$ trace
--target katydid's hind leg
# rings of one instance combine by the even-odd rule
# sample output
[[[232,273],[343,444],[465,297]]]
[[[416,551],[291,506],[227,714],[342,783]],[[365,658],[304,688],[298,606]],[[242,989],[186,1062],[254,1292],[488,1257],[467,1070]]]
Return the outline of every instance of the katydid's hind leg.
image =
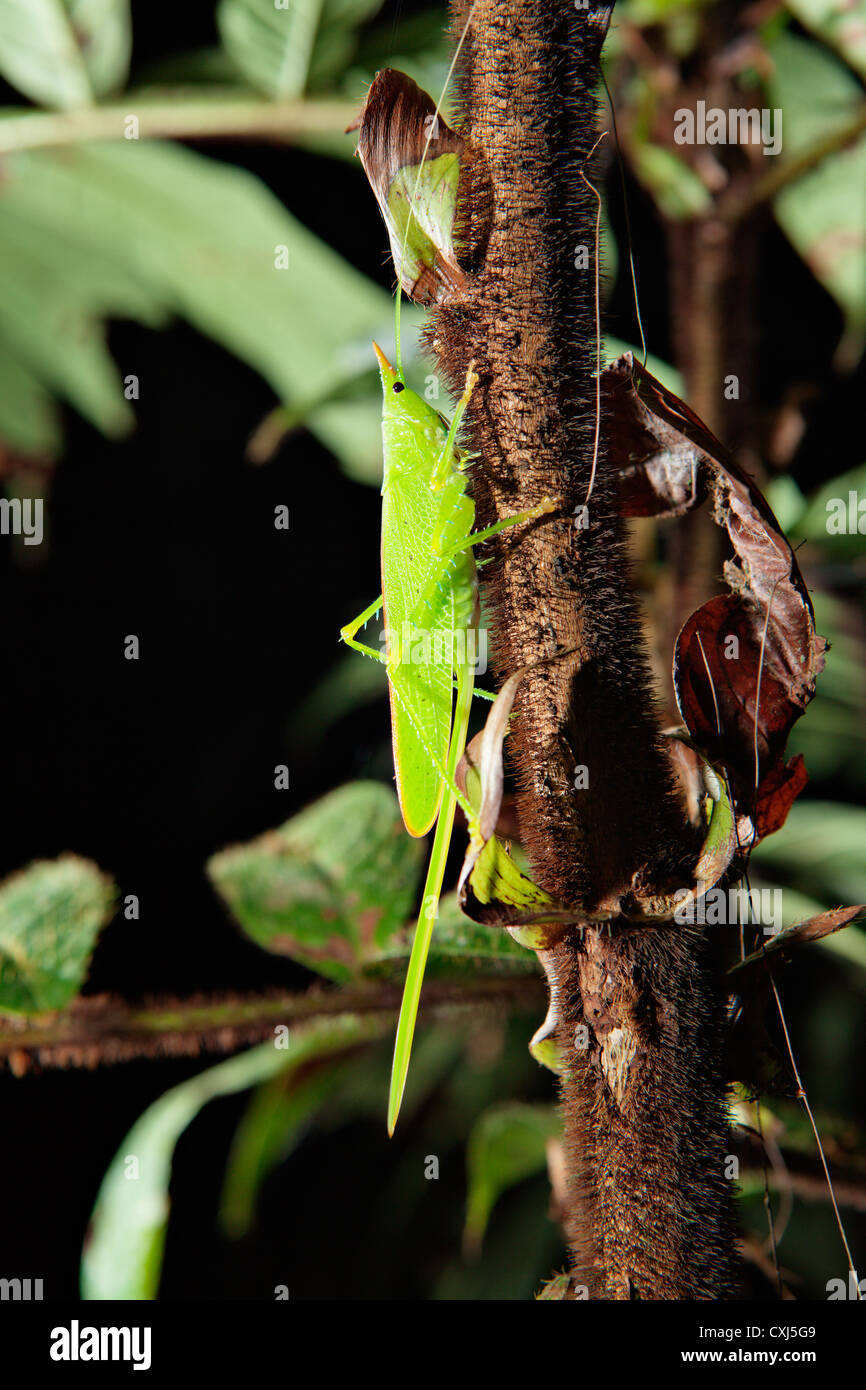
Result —
[[[365,655],[383,663],[388,662],[385,654],[355,640],[356,633],[372,618],[382,609],[383,603],[382,594],[356,618],[340,630],[340,638],[351,648]]]
[[[463,392],[455,410],[439,459],[431,477],[430,485],[433,490],[439,490],[445,483],[453,470],[453,457],[455,449],[455,442],[462,419],[478,380],[473,361],[469,365]]]

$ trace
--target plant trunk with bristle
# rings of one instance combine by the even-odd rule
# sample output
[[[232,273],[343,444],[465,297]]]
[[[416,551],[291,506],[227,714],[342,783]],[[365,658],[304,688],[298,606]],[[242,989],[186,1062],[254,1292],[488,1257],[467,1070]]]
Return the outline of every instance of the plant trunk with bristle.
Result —
[[[459,392],[471,361],[481,381],[468,410],[468,443],[480,455],[472,475],[480,525],[553,498],[557,513],[495,540],[481,579],[500,675],[544,662],[523,679],[509,746],[516,778],[518,822],[535,879],[558,900],[610,925],[573,929],[548,960],[561,1005],[559,1033],[565,1064],[562,1087],[570,1190],[569,1224],[576,1282],[595,1298],[722,1298],[731,1292],[733,1249],[730,1186],[723,1171],[726,1146],[721,973],[705,929],[668,924],[636,927],[617,915],[647,865],[668,878],[695,861],[695,847],[661,736],[637,606],[630,587],[626,538],[603,440],[616,421],[603,421],[596,459],[595,200],[588,157],[597,137],[597,67],[610,7],[579,8],[559,0],[476,0],[458,63],[461,131],[472,151],[458,213],[468,287],[436,308],[428,337],[450,386]],[[454,9],[454,35],[465,29],[471,6],[460,3]]]

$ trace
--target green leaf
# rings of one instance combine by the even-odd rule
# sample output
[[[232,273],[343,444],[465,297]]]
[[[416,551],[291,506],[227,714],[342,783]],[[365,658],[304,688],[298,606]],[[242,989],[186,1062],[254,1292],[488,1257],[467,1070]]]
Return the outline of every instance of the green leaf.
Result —
[[[293,1073],[282,1072],[266,1081],[254,1093],[235,1133],[225,1177],[220,1206],[220,1224],[229,1238],[238,1239],[248,1232],[253,1223],[256,1200],[266,1178],[294,1149],[306,1126],[322,1104],[334,1091],[344,1076],[345,1064],[338,1061],[298,1077]]]
[[[132,30],[129,0],[64,0],[73,33],[80,47],[92,90],[96,97],[104,97],[122,88],[128,77],[132,43]]]
[[[155,294],[116,260],[71,238],[64,238],[63,254],[58,254],[57,234],[18,209],[14,194],[0,200],[0,339],[4,355],[68,401],[107,435],[119,435],[134,424],[134,414],[124,398],[122,384],[105,345],[101,316],[105,313],[121,314],[157,326],[165,319]]]
[[[753,856],[753,863],[763,869],[770,865],[776,876],[783,875],[792,885],[814,896],[820,892],[826,904],[866,901],[866,862],[863,851],[866,840],[866,808],[828,802],[809,801],[795,804],[782,830],[759,845]]]
[[[86,260],[117,288],[113,308],[139,316],[152,316],[156,306],[179,313],[258,370],[288,404],[320,399],[370,364],[370,338],[389,331],[393,301],[293,218],[256,178],[238,169],[160,141],[119,141],[62,150],[24,152],[5,161],[0,206],[32,229],[33,239],[58,238],[61,208],[64,258],[78,257],[78,275]],[[15,340],[23,342],[22,360],[104,428],[120,429],[131,418],[102,348],[101,333],[91,321],[70,318],[68,306],[36,302],[37,287],[16,284],[19,273],[15,256],[0,266],[0,329],[14,313]],[[280,246],[286,248],[289,269],[276,269]],[[57,336],[65,331],[67,350],[57,352]],[[138,302],[132,302],[132,285],[138,286]],[[108,298],[93,291],[102,306]],[[108,412],[108,394],[116,404]]]
[[[97,936],[114,911],[115,891],[113,883],[90,861],[67,854],[54,861],[38,861],[0,883],[0,1013],[29,1014],[62,1009],[74,998],[83,984]]]
[[[61,434],[57,409],[51,396],[33,373],[21,364],[16,352],[0,340],[0,440],[8,447],[25,455],[53,458],[60,450]]]
[[[208,874],[246,933],[265,949],[286,954],[329,978],[344,982],[358,976],[367,961],[379,955],[406,920],[412,908],[423,846],[405,834],[395,794],[381,783],[355,782],[329,794],[274,831],[244,845],[225,850],[208,861]]]
[[[862,554],[866,532],[866,509],[859,511],[859,500],[866,497],[866,463],[830,480],[809,497],[807,507],[794,528],[796,538],[811,540],[839,557],[854,559]]]
[[[217,23],[224,46],[242,74],[252,85],[274,99],[285,99],[300,96],[305,89],[310,62],[325,0],[231,0],[222,0],[217,9]]]
[[[538,973],[539,967],[536,954],[517,943],[507,930],[473,921],[460,910],[456,892],[442,897],[429,953],[426,973],[428,978],[442,978],[474,974],[497,975],[529,975]],[[410,954],[415,927],[414,921],[394,937],[386,950],[368,962],[368,971],[399,962],[401,968]]]
[[[488,1109],[476,1123],[469,1138],[467,1151],[468,1194],[464,1241],[468,1249],[478,1251],[494,1207],[502,1194],[523,1179],[546,1170],[548,1141],[559,1137],[561,1129],[558,1113],[552,1106],[506,1103]]]
[[[431,7],[414,14],[402,12],[396,32],[393,18],[389,16],[359,38],[357,65],[347,76],[345,90],[355,98],[370,86],[375,74],[382,68],[393,68],[410,76],[423,90],[437,94],[443,91],[451,56],[447,42],[441,8]],[[447,121],[454,92],[450,87],[445,93],[442,110]]]
[[[861,193],[866,183],[866,135],[847,148],[826,157],[818,166],[778,193],[773,206],[780,226],[816,276],[843,309],[850,328],[856,331],[866,327],[866,289],[863,272],[863,254],[866,247],[866,200]],[[785,157],[799,155],[848,122],[863,103],[862,88],[854,76],[820,46],[784,33],[769,48],[775,71],[767,86],[771,106],[783,108]]]
[[[150,1300],[157,1295],[170,1202],[168,1192],[173,1154],[178,1138],[201,1109],[212,1098],[244,1090],[286,1070],[293,1071],[315,1059],[339,1053],[382,1033],[391,1023],[376,1016],[360,1018],[348,1014],[318,1021],[293,1035],[287,1051],[269,1042],[216,1065],[167,1092],[148,1108],[125,1137],[100,1186],[83,1252],[81,1268],[81,1297],[86,1300]]]
[[[709,210],[712,201],[710,193],[699,177],[686,162],[671,150],[653,144],[643,144],[634,146],[633,155],[635,171],[639,179],[650,192],[663,213],[671,219],[677,219],[701,216]]]
[[[358,27],[382,8],[383,0],[325,0],[319,28],[308,72],[307,89],[313,91],[332,87],[354,57],[358,47]]]
[[[866,0],[786,0],[787,8],[805,28],[809,29],[840,54],[861,76],[866,77]]]
[[[340,462],[347,475],[356,481],[375,486],[380,485],[383,473],[381,388],[377,388],[364,400],[330,402],[315,409],[306,418],[306,425]]]
[[[131,42],[131,31],[128,0],[0,0],[0,72],[13,86],[40,104],[67,109],[92,104],[94,96],[102,96],[122,85],[128,70]]]

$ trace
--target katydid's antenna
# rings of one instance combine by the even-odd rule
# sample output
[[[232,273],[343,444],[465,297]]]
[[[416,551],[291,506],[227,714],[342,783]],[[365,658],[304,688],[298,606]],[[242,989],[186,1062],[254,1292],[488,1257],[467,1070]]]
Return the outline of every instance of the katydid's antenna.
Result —
[[[401,327],[400,308],[402,301],[402,287],[401,280],[402,266],[405,261],[410,228],[424,166],[430,145],[438,130],[438,120],[458,59],[471,24],[477,0],[473,0],[461,34],[450,63],[441,92],[433,113],[426,121],[428,128],[409,207],[401,252],[401,266],[397,268],[398,274],[397,295],[395,309],[395,347],[397,366],[402,379]]]
[[[623,201],[630,272],[637,324],[639,329],[643,359],[642,366],[646,367],[648,353],[640,309],[633,253],[633,241],[623,161],[621,151],[614,102],[603,70],[601,76],[608,102],[615,144],[616,156]]]
[[[598,190],[585,175],[584,166],[580,166],[579,177],[593,193],[597,202],[594,266],[595,288],[596,369],[595,376],[596,385],[595,398],[595,428],[591,474],[585,499],[583,505],[587,506],[593,490],[597,469],[600,435],[601,377],[601,336],[599,255],[602,200]],[[600,134],[583,163],[588,163],[600,143],[606,136],[606,131]]]

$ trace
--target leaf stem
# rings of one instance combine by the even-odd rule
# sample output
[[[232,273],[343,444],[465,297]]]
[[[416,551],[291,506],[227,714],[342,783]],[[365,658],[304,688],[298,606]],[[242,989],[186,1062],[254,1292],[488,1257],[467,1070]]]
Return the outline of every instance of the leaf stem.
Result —
[[[296,100],[269,102],[250,95],[238,95],[237,89],[213,87],[202,96],[201,89],[170,89],[171,95],[155,95],[150,91],[131,92],[120,102],[74,110],[51,112],[5,108],[0,111],[0,155],[28,149],[65,146],[85,141],[126,138],[128,118],[135,116],[138,121],[138,138],[204,139],[209,138],[268,140],[289,144],[311,135],[340,134],[356,115],[355,105],[341,100]]]

